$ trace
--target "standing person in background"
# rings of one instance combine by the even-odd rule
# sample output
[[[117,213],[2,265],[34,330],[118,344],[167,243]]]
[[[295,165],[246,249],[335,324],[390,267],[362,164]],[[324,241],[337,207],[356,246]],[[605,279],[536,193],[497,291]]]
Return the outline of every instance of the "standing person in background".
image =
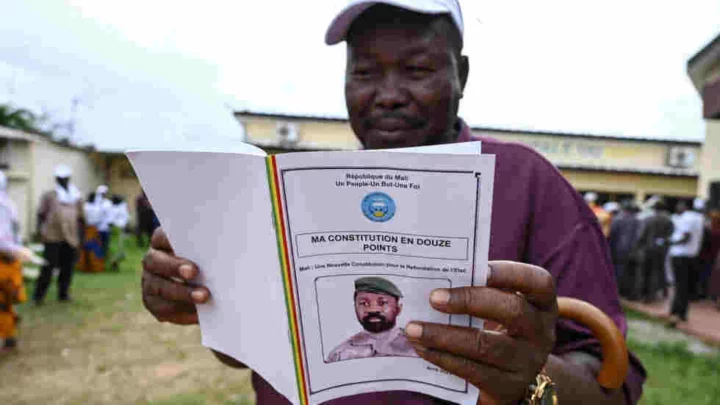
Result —
[[[38,213],[38,227],[44,246],[44,254],[47,264],[43,266],[36,282],[33,298],[36,305],[42,305],[52,277],[52,271],[57,266],[60,270],[58,281],[58,300],[65,303],[70,300],[69,292],[78,248],[81,246],[81,231],[84,227],[83,205],[80,192],[70,181],[72,171],[68,166],[60,165],[55,170],[56,185],[54,190],[43,193]]]
[[[703,234],[700,251],[698,257],[697,274],[698,276],[695,299],[704,299],[709,298],[709,286],[714,260],[717,254],[718,242],[720,235],[714,228],[713,219],[713,213],[707,212],[704,216],[704,225]],[[697,198],[694,204],[696,211],[699,204],[702,203],[702,209],[699,211],[704,211],[705,205],[705,201]]]
[[[629,268],[633,265],[632,260],[632,254],[640,232],[640,221],[636,216],[633,202],[627,201],[622,204],[622,209],[613,220],[611,227],[609,238],[609,243],[617,281],[621,296],[627,296],[632,295],[633,278],[634,269]]]
[[[4,173],[0,171],[0,344],[0,350],[5,351],[13,350],[17,347],[16,326],[18,317],[14,310],[14,304],[25,302],[26,298],[22,276],[22,262],[39,261],[30,249],[22,246],[20,242],[19,222],[18,213],[16,207],[7,194],[7,178]]]
[[[112,202],[107,198],[108,188],[106,185],[101,185],[96,188],[95,197],[93,203],[96,209],[98,222],[95,225],[99,233],[102,245],[103,257],[107,257],[108,250],[110,239],[110,228],[112,220]]]
[[[664,274],[665,262],[674,228],[673,224],[668,213],[666,205],[663,201],[659,200],[654,204],[654,214],[643,221],[641,233],[637,243],[637,247],[642,253],[643,259],[642,268],[639,281],[641,297],[647,302],[651,302],[655,300],[657,291],[666,287],[666,283]]]
[[[84,240],[80,252],[80,259],[78,265],[78,270],[86,272],[101,272],[105,270],[108,255],[109,237],[109,224],[111,213],[110,211],[112,206],[106,195],[108,188],[103,185],[97,187],[95,192],[90,193],[87,200],[84,205],[85,222],[84,235]]]
[[[110,211],[111,239],[112,243],[108,264],[109,268],[114,271],[118,271],[120,262],[125,258],[125,230],[129,221],[129,213],[127,208],[127,204],[122,196],[118,195],[114,195],[111,200],[112,204]]]
[[[146,235],[149,243],[153,232],[155,228],[154,223],[154,213],[148,198],[143,190],[136,200],[136,231],[137,245],[141,247],[145,246],[144,239]]]
[[[694,277],[693,273],[697,273],[698,257],[700,251],[704,226],[704,216],[698,212],[688,210],[685,202],[679,202],[677,208],[678,214],[677,225],[671,240],[672,246],[669,253],[671,257],[673,270],[675,278],[675,293],[670,312],[669,323],[674,325],[681,321],[687,321],[688,305],[692,288],[691,283]]]
[[[611,218],[610,214],[597,204],[598,196],[595,192],[589,192],[584,195],[585,201],[588,205],[597,218],[597,219],[600,224],[602,231],[606,238],[608,237],[610,232]]]
[[[719,311],[720,309],[720,211],[712,211],[709,215],[711,224],[710,239],[710,252],[707,252],[707,256],[711,258],[708,264],[711,270],[710,278],[708,284],[708,297],[715,302]]]
[[[621,205],[619,203],[614,201],[611,201],[604,204],[602,208],[606,211],[608,215],[609,227],[611,227],[612,223],[616,216],[620,213],[621,209]],[[609,238],[610,228],[608,228],[608,232],[606,236]]]
[[[110,210],[110,225],[114,228],[125,231],[129,221],[129,214],[127,204],[122,196],[117,194],[112,196],[111,201],[112,204]]]

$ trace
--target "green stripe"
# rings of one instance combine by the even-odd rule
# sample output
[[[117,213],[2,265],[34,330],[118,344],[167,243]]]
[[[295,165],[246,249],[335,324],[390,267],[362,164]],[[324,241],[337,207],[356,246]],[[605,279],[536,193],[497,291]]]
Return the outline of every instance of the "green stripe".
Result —
[[[300,371],[298,367],[300,361],[298,352],[299,348],[296,345],[293,336],[293,330],[292,313],[293,309],[288,298],[291,293],[285,276],[286,272],[283,256],[281,226],[278,222],[279,217],[279,211],[278,206],[279,202],[275,197],[273,184],[275,184],[274,179],[274,170],[271,162],[272,156],[266,157],[266,164],[268,179],[268,186],[273,213],[272,218],[275,229],[278,257],[280,265],[282,283],[285,292],[284,299],[286,303],[287,318],[289,331],[289,336],[290,342],[293,349],[293,356],[294,360],[293,365],[296,370],[296,380],[298,391],[298,396],[302,404],[305,402],[302,387]]]

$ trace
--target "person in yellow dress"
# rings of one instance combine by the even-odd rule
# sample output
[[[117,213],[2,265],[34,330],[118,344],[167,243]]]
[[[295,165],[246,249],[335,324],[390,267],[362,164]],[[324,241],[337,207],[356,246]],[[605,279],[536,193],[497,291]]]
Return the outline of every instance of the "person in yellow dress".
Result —
[[[0,171],[0,343],[2,343],[2,351],[9,351],[17,348],[17,325],[18,317],[14,309],[14,305],[25,301],[26,297],[22,277],[22,262],[37,262],[41,260],[35,256],[31,250],[21,245],[19,241],[19,226],[17,210],[6,191],[8,182],[5,174]]]

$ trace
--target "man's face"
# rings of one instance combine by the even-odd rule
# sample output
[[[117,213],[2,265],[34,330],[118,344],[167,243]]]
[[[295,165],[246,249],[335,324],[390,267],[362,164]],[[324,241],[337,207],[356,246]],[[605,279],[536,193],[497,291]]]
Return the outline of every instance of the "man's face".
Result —
[[[345,89],[346,103],[352,128],[364,147],[370,149],[402,147],[441,143],[452,131],[457,118],[457,112],[467,73],[466,60],[462,60],[453,50],[448,38],[428,29],[419,29],[417,25],[405,26],[399,24],[393,27],[382,26],[355,33],[348,40],[348,47]]]
[[[367,292],[357,292],[355,299],[355,307],[357,318],[367,332],[378,333],[391,329],[395,326],[397,317],[401,311],[402,307],[397,298],[391,295]]]

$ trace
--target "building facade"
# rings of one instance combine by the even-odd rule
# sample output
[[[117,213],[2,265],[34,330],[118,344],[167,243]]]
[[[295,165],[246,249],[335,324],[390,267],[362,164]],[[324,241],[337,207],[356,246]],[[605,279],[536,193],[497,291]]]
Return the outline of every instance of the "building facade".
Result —
[[[8,194],[18,208],[22,237],[28,241],[35,232],[37,225],[37,211],[42,193],[55,188],[54,169],[59,164],[66,164],[73,170],[72,180],[85,198],[101,184],[109,185],[111,194],[121,194],[128,202],[131,217],[134,217],[135,198],[140,192],[140,185],[128,161],[123,154],[101,152],[88,148],[81,148],[52,140],[43,136],[27,133],[0,126],[0,170],[4,171],[8,178]]]
[[[688,61],[688,74],[702,99],[703,109],[703,115],[706,131],[701,162],[701,172],[699,181],[698,194],[710,200],[711,207],[716,210],[720,210],[720,34]]]
[[[23,238],[27,239],[35,232],[37,224],[36,213],[42,193],[55,188],[54,169],[60,163],[68,165],[73,171],[72,181],[85,196],[89,191],[93,191],[104,179],[104,168],[102,155],[89,149],[84,149],[52,141],[48,138],[3,127],[0,127],[0,167],[8,177],[8,194],[17,206]]]
[[[563,133],[506,130],[490,128],[472,128],[473,134],[508,141],[524,143],[534,148],[554,163],[579,192],[592,191],[599,193],[602,202],[633,199],[641,203],[653,195],[663,195],[671,204],[680,199],[690,199],[697,195],[701,148],[700,142],[683,142],[664,139],[643,139]],[[248,142],[274,152],[313,150],[354,150],[360,147],[346,119],[326,117],[279,115],[240,111],[234,115],[244,127]]]

